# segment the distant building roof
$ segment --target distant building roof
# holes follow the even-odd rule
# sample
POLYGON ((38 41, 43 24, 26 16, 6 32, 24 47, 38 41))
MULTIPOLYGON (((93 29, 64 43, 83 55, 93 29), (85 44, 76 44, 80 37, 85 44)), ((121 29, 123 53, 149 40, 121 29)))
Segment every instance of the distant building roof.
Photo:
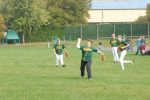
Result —
POLYGON ((91 9, 146 9, 148 3, 150 3, 150 0, 93 0, 92 2, 91 9))

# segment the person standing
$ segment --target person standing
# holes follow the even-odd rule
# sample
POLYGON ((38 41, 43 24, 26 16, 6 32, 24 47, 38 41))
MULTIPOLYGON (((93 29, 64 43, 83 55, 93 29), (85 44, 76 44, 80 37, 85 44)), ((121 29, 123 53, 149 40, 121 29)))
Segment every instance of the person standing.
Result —
POLYGON ((117 53, 118 47, 118 39, 116 38, 114 33, 113 32, 112 37, 110 40, 110 43, 112 51, 114 63, 120 62, 119 61, 118 52, 117 53))
POLYGON ((136 41, 136 46, 137 48, 136 55, 138 55, 140 48, 139 47, 141 46, 141 42, 142 36, 140 36, 136 41))
POLYGON ((83 46, 80 46, 81 39, 79 38, 78 37, 77 48, 79 48, 82 52, 82 56, 80 68, 81 73, 81 77, 83 78, 85 74, 85 67, 86 67, 88 78, 90 81, 92 78, 91 68, 92 60, 92 54, 93 52, 97 53, 101 53, 99 54, 103 55, 103 53, 97 49, 96 49, 90 46, 92 46, 92 41, 91 40, 87 40, 87 45, 83 46))
POLYGON ((141 44, 145 45, 146 41, 145 43, 145 36, 143 36, 145 35, 141 36, 141 41, 140 39, 141 44))
POLYGON ((119 44, 118 42, 118 46, 120 53, 120 62, 122 70, 126 69, 124 67, 124 63, 128 63, 132 64, 132 61, 130 61, 124 60, 124 58, 127 53, 127 46, 128 48, 129 44, 123 40, 121 36, 118 37, 119 44))
POLYGON ((56 67, 58 67, 59 63, 59 59, 60 61, 60 62, 62 66, 62 67, 66 67, 65 66, 63 59, 63 50, 65 50, 66 52, 65 46, 66 45, 62 44, 60 39, 57 39, 57 43, 56 44, 55 43, 53 47, 54 49, 54 53, 56 56, 56 67))
POLYGON ((102 42, 101 40, 98 44, 98 50, 101 50, 102 48, 102 42))

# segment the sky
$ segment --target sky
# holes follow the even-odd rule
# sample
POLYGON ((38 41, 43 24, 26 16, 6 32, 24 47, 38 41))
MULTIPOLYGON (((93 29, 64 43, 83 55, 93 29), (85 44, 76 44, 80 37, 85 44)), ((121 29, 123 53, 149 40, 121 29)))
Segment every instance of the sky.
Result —
POLYGON ((94 9, 133 9, 140 8, 145 9, 148 3, 150 3, 150 0, 92 0, 92 3, 91 8, 94 9))

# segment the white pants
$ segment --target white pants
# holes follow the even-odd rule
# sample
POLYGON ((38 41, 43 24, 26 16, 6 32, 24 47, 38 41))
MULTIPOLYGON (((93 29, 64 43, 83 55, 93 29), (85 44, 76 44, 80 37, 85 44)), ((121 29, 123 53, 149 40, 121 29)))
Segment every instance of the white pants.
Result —
POLYGON ((113 58, 115 62, 119 61, 118 52, 117 51, 117 47, 112 47, 112 50, 113 58))
POLYGON ((63 55, 63 54, 60 55, 56 54, 56 64, 58 67, 59 63, 59 59, 62 66, 63 64, 64 66, 63 55))
POLYGON ((125 61, 124 58, 127 52, 127 50, 124 50, 120 52, 120 62, 122 70, 124 70, 124 63, 131 63, 131 61, 125 61))

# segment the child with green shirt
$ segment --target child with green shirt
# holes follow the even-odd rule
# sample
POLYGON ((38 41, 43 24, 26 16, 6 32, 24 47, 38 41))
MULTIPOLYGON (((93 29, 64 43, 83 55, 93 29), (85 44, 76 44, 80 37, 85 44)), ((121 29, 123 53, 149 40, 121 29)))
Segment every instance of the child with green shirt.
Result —
POLYGON ((85 74, 85 68, 86 66, 88 76, 88 80, 89 78, 91 81, 92 77, 91 71, 92 57, 92 53, 94 52, 99 53, 103 55, 104 54, 100 51, 90 46, 92 46, 92 41, 90 40, 87 41, 87 45, 85 46, 80 46, 81 39, 79 37, 77 44, 77 48, 79 48, 82 52, 81 67, 80 65, 81 77, 83 78, 85 74))
POLYGON ((114 62, 115 63, 119 62, 118 51, 117 53, 118 47, 118 39, 116 38, 114 33, 113 32, 112 37, 110 40, 110 43, 112 51, 114 62))
POLYGON ((124 67, 124 63, 128 63, 132 64, 132 59, 131 61, 127 60, 124 60, 124 58, 127 53, 127 47, 130 45, 125 41, 123 40, 121 36, 119 36, 118 39, 119 41, 118 46, 120 53, 120 62, 122 70, 126 69, 124 67))
POLYGON ((60 61, 60 62, 62 66, 62 67, 66 67, 65 66, 63 59, 63 50, 65 49, 66 51, 65 46, 65 45, 61 43, 60 39, 58 39, 56 45, 55 43, 53 47, 54 49, 54 53, 56 56, 56 67, 58 67, 59 63, 59 59, 60 61))

